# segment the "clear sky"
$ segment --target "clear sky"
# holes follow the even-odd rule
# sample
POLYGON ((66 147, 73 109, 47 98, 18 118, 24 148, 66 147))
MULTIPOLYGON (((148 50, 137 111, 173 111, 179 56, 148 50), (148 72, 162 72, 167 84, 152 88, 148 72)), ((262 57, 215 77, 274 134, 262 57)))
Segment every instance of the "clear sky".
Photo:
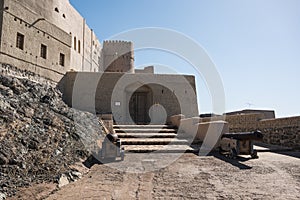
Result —
MULTIPOLYGON (((254 109, 275 109, 277 117, 300 115, 300 0, 294 0, 182 0, 70 0, 71 4, 83 15, 90 27, 94 30, 101 41, 121 32, 132 29, 147 27, 158 27, 171 29, 182 33, 192 38, 204 48, 216 65, 222 79, 226 96, 226 111, 231 111, 249 108, 254 109)), ((172 55, 166 53, 150 51, 136 52, 136 66, 155 63, 174 67, 177 72, 191 74, 188 64, 172 55)), ((211 112, 210 96, 201 77, 197 77, 197 87, 199 97, 200 113, 211 112)), ((165 71, 158 66, 158 72, 165 71)))

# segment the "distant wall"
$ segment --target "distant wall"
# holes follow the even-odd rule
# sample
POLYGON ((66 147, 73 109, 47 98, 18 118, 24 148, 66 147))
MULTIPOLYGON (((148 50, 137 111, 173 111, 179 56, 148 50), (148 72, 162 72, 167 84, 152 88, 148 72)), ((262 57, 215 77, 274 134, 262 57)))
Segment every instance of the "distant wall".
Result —
POLYGON ((275 111, 273 110, 258 110, 250 109, 246 109, 244 110, 238 111, 226 113, 227 116, 232 115, 247 114, 262 114, 264 117, 264 119, 274 119, 275 117, 275 111))
POLYGON ((154 74, 154 66, 148 66, 143 69, 135 69, 135 73, 147 73, 154 74))
MULTIPOLYGON (((259 114, 247 114, 231 115, 225 116, 225 121, 229 122, 229 128, 230 132, 244 132, 257 130, 261 130, 264 135, 264 142, 269 144, 280 145, 300 149, 300 117, 281 118, 275 119, 264 119, 265 117, 263 113, 259 114)), ((207 121, 216 121, 224 118, 224 116, 220 116, 218 117, 207 118, 203 118, 200 120, 204 122, 207 121)))

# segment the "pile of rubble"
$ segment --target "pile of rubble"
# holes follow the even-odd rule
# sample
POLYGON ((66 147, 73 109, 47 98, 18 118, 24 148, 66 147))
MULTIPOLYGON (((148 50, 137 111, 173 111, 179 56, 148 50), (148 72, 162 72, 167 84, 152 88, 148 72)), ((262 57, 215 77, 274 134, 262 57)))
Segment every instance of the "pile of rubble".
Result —
POLYGON ((10 196, 14 195, 20 187, 26 187, 35 183, 58 182, 61 177, 67 177, 71 182, 82 175, 70 167, 72 164, 85 159, 92 153, 97 151, 95 142, 101 138, 101 128, 95 116, 91 114, 70 108, 63 102, 62 95, 59 90, 55 88, 50 84, 40 83, 24 78, 17 78, 0 73, 0 193, 10 196))

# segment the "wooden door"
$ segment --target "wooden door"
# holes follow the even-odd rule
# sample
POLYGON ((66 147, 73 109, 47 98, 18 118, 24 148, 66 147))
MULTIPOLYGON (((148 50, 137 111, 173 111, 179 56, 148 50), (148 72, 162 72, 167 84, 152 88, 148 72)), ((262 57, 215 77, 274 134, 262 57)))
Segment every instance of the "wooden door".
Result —
POLYGON ((148 122, 147 113, 147 93, 143 92, 137 92, 133 94, 130 100, 129 107, 129 109, 130 115, 133 121, 137 124, 145 124, 148 122))

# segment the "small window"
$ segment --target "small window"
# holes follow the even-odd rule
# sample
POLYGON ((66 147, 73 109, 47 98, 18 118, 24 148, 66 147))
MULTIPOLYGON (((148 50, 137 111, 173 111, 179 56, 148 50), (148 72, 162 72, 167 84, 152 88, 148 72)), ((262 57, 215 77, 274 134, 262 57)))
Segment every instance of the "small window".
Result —
POLYGON ((24 50, 24 38, 25 38, 23 34, 19 33, 17 33, 16 46, 18 48, 22 50, 24 50))
POLYGON ((41 47, 40 56, 45 59, 47 58, 47 46, 42 44, 41 43, 41 47))
POLYGON ((61 66, 65 66, 65 55, 61 53, 60 52, 59 63, 61 66))
POLYGON ((62 18, 66 18, 65 14, 61 15, 64 17, 62 18))
POLYGON ((59 13, 59 9, 56 7, 54 10, 59 13))
POLYGON ((81 51, 80 53, 81 49, 81 44, 79 39, 78 41, 78 52, 80 55, 81 51))
POLYGON ((74 49, 76 52, 76 44, 77 40, 75 36, 74 38, 74 49))

